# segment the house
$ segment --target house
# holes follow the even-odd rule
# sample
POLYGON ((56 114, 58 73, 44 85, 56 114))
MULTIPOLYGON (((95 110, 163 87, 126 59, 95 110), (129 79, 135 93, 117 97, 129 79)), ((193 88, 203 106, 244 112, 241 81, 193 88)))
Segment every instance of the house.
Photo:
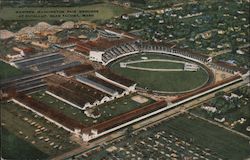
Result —
POLYGON ((214 118, 214 120, 221 123, 225 121, 225 118, 224 117, 220 119, 218 118, 214 118))
POLYGON ((236 98, 240 99, 244 96, 242 95, 240 95, 240 96, 234 93, 231 93, 230 98, 231 99, 232 98, 236 98))
POLYGON ((241 55, 245 54, 245 52, 239 49, 239 50, 236 51, 236 53, 241 55))
POLYGON ((217 111, 217 108, 215 107, 204 104, 204 106, 203 104, 201 108, 207 111, 208 112, 212 112, 213 113, 217 111))
POLYGON ((250 131, 250 126, 246 127, 246 129, 249 133, 250 131))
POLYGON ((126 14, 125 14, 121 16, 122 19, 127 20, 129 19, 129 16, 126 14))
POLYGON ((24 57, 24 54, 18 52, 14 52, 10 54, 7 54, 6 58, 10 59, 10 61, 21 59, 24 57))

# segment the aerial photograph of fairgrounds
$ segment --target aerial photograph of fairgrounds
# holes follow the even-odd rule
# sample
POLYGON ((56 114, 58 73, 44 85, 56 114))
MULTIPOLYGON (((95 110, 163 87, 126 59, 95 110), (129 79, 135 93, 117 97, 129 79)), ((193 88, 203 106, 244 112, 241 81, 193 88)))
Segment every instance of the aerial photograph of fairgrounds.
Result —
POLYGON ((191 160, 250 160, 250 34, 250 0, 244 0, 10 0, 0 0, 0 90, 1 136, 0 155, 2 160, 191 160))

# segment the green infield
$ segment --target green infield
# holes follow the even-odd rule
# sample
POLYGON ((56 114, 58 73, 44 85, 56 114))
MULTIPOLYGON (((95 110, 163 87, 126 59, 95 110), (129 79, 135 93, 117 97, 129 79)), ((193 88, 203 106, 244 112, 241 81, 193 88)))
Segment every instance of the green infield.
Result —
POLYGON ((23 72, 14 67, 2 61, 0 61, 0 80, 3 79, 9 78, 15 76, 23 74, 21 73, 23 72))
POLYGON ((95 118, 89 117, 82 111, 81 110, 63 102, 55 98, 50 95, 45 93, 44 91, 40 91, 40 92, 33 93, 31 96, 37 100, 41 102, 46 104, 54 109, 55 109, 69 117, 73 118, 74 119, 87 126, 104 121, 116 116, 130 111, 139 107, 141 107, 151 103, 155 101, 149 98, 147 102, 146 102, 142 104, 138 103, 130 98, 136 95, 132 95, 126 96, 104 104, 95 107, 91 110, 101 116, 95 118))
POLYGON ((69 151, 79 146, 79 145, 72 141, 70 139, 71 134, 63 129, 56 126, 43 118, 28 110, 12 102, 1 102, 1 124, 4 128, 8 130, 8 133, 6 130, 6 139, 3 143, 10 143, 9 145, 13 144, 12 149, 16 149, 11 152, 7 145, 2 145, 5 151, 4 153, 7 159, 12 159, 11 157, 9 158, 9 154, 15 154, 12 156, 19 157, 23 157, 19 159, 35 159, 35 157, 46 157, 53 156, 64 153, 64 152, 69 151), (16 139, 20 139, 16 142, 11 142, 16 139), (21 143, 25 145, 18 145, 21 143))
POLYGON ((209 76, 206 70, 201 67, 196 71, 183 71, 184 66, 184 62, 187 62, 187 60, 171 56, 161 54, 143 53, 141 54, 134 55, 122 58, 110 64, 110 68, 116 73, 129 78, 137 82, 139 87, 155 91, 163 92, 168 93, 174 93, 190 91, 197 88, 201 87, 207 83, 209 79, 209 76), (127 64, 128 67, 120 67, 120 63, 130 63, 131 61, 144 60, 145 62, 145 58, 148 60, 153 60, 155 59, 163 61, 154 61, 137 63, 127 64), (162 69, 170 70, 172 71, 164 71, 144 70, 140 68, 162 69), (134 67, 140 67, 139 69, 135 69, 134 67), (177 63, 181 60, 183 63, 177 63), (162 62, 165 60, 167 62, 162 62))
POLYGON ((147 62, 148 61, 137 63, 129 64, 129 66, 136 67, 152 68, 153 69, 182 69, 184 68, 184 64, 171 62, 158 61, 156 61, 160 59, 156 59, 154 62, 154 60, 147 62))

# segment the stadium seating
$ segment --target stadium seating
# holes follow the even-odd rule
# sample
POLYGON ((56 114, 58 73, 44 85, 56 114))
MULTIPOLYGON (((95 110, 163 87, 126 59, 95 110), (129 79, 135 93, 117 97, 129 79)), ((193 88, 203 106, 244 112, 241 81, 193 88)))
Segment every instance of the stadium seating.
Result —
POLYGON ((116 59, 126 55, 142 52, 148 52, 157 53, 168 54, 172 55, 179 56, 202 63, 207 63, 210 57, 205 55, 197 54, 199 53, 194 53, 190 51, 185 51, 178 49, 168 47, 164 45, 155 44, 139 42, 133 41, 135 42, 123 43, 125 44, 114 45, 114 47, 107 49, 103 55, 102 56, 102 61, 104 65, 106 65, 110 62, 116 59))

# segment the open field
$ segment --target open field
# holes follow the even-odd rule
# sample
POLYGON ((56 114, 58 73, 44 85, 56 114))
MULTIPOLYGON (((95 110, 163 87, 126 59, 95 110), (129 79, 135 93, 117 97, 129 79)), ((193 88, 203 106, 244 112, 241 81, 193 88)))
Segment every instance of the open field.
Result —
MULTIPOLYGON (((12 148, 13 146, 17 150, 16 153, 12 153, 10 150, 6 149, 7 158, 9 154, 15 154, 12 156, 28 156, 22 159, 29 159, 35 156, 39 156, 43 157, 54 156, 78 147, 78 145, 74 142, 69 139, 70 133, 61 128, 59 128, 53 124, 49 122, 43 118, 38 116, 32 112, 12 102, 1 102, 1 125, 11 133, 6 135, 7 137, 12 134, 14 135, 8 139, 12 144, 11 139, 19 138, 22 141, 13 144, 12 148), (27 148, 31 149, 28 153, 24 152, 27 151, 25 147, 20 149, 20 143, 28 143, 27 148), (41 155, 37 155, 39 150, 40 150, 41 155), (22 154, 24 155, 19 155, 18 153, 22 154), (32 145, 33 149, 31 147, 32 145)), ((8 141, 4 141, 4 143, 8 143, 8 141)))
POLYGON ((15 68, 4 62, 0 61, 0 80, 12 77, 14 76, 21 75, 22 73, 21 71, 15 68))
POLYGON ((35 147, 33 146, 29 143, 18 137, 14 134, 10 132, 5 128, 1 127, 1 145, 4 147, 1 147, 1 156, 5 159, 28 159, 26 158, 32 159, 36 159, 41 158, 43 159, 48 157, 48 155, 42 152, 35 147))
POLYGON ((42 20, 46 20, 46 21, 62 19, 67 20, 78 20, 80 19, 89 21, 102 20, 110 19, 110 18, 118 16, 125 13, 131 13, 136 11, 136 10, 119 6, 114 5, 110 3, 101 3, 97 4, 93 4, 84 6, 72 7, 58 7, 56 8, 57 12, 55 13, 50 13, 56 10, 52 7, 43 7, 42 10, 43 12, 40 13, 36 12, 42 9, 38 7, 15 8, 11 8, 5 7, 1 9, 0 13, 1 17, 5 20, 36 20, 38 19, 42 21, 42 20), (22 14, 25 15, 20 17, 21 14, 16 14, 17 11, 22 12, 24 12, 23 13, 28 11, 33 12, 32 14, 22 14))
POLYGON ((121 98, 114 101, 108 102, 102 105, 96 106, 93 110, 99 113, 100 117, 97 118, 87 117, 85 113, 79 109, 76 108, 57 99, 49 95, 42 91, 41 92, 37 92, 32 94, 32 97, 41 102, 46 104, 52 108, 55 109, 69 117, 70 117, 78 121, 87 126, 104 121, 113 117, 132 110, 133 109, 144 106, 153 102, 154 101, 150 99, 146 102, 142 104, 136 102, 131 99, 132 95, 121 98))
POLYGON ((164 122, 157 125, 127 136, 125 142, 123 139, 108 145, 100 151, 93 151, 89 153, 78 156, 78 159, 94 159, 99 160, 104 158, 109 159, 148 159, 156 157, 162 159, 183 159, 187 158, 192 159, 207 159, 211 160, 216 159, 244 159, 250 156, 250 149, 248 140, 228 131, 202 120, 186 114, 184 114, 164 122), (86 155, 92 155, 87 157, 86 155))
MULTIPOLYGON (((204 69, 200 69, 196 72, 183 71, 179 72, 159 72, 151 71, 135 70, 127 68, 120 68, 120 62, 126 62, 130 61, 139 60, 143 57, 147 57, 149 59, 162 59, 179 60, 186 61, 176 57, 170 57, 165 55, 157 54, 142 54, 126 57, 116 61, 110 65, 110 68, 116 73, 129 78, 137 82, 139 87, 148 88, 149 90, 153 90, 169 92, 181 92, 191 90, 195 88, 199 87, 203 85, 208 81, 208 75, 204 69)), ((155 67, 163 68, 161 67, 172 69, 179 69, 182 64, 172 63, 169 62, 165 64, 156 62, 146 62, 148 63, 143 63, 131 64, 131 66, 135 66, 157 68, 155 67)))
POLYGON ((129 64, 129 66, 140 67, 146 68, 159 69, 182 69, 184 68, 184 64, 177 63, 167 62, 163 62, 154 61, 150 62, 143 62, 139 63, 129 64))
MULTIPOLYGON (((250 124, 250 110, 249 106, 245 105, 235 110, 229 112, 225 114, 222 114, 224 115, 219 117, 225 117, 225 119, 226 119, 224 123, 219 123, 231 128, 230 125, 231 124, 235 121, 240 120, 242 118, 246 118, 246 122, 244 122, 244 124, 237 123, 232 129, 236 130, 245 134, 246 135, 250 136, 250 132, 248 131, 246 131, 247 126, 249 126, 250 124)), ((203 117, 207 119, 215 121, 213 117, 212 117, 205 111, 199 107, 192 110, 191 112, 195 114, 203 117)))

